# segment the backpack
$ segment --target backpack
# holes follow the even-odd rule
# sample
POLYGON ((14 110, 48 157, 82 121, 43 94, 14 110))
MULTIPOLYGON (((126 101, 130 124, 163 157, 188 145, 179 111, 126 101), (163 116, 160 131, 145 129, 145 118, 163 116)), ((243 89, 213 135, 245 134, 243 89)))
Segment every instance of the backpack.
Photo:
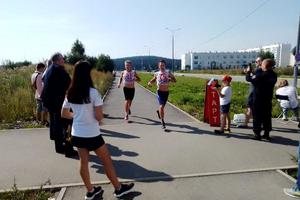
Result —
POLYGON ((39 72, 35 72, 36 74, 34 81, 31 83, 32 88, 35 90, 37 90, 36 82, 38 77, 41 73, 39 72))

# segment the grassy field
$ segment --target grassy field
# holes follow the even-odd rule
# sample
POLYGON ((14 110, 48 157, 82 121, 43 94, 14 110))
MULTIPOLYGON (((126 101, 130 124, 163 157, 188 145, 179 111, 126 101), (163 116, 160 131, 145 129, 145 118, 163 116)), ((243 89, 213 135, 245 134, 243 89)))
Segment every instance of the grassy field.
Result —
MULTIPOLYGON (((198 119, 203 120, 204 101, 205 95, 205 86, 206 80, 197 78, 189 77, 176 77, 178 83, 172 83, 170 86, 170 92, 169 101, 198 119)), ((237 82, 233 82, 232 87, 233 93, 231 105, 231 115, 238 113, 244 113, 246 109, 246 105, 249 89, 249 84, 245 83, 237 82)), ((140 83, 145 87, 149 89, 154 92, 156 91, 156 87, 154 84, 151 88, 147 87, 147 82, 152 78, 152 74, 140 74, 141 78, 142 79, 140 83)), ((273 115, 274 117, 279 115, 280 111, 278 104, 274 98, 273 103, 273 115)))
MULTIPOLYGON (((221 75, 225 74, 236 75, 244 75, 244 69, 214 69, 212 70, 208 69, 205 69, 201 70, 187 70, 189 71, 183 70, 177 71, 177 72, 182 73, 186 73, 203 74, 214 74, 221 75)), ((294 68, 292 67, 276 67, 274 71, 276 72, 278 76, 283 78, 286 77, 293 77, 294 68)), ((298 76, 300 75, 300 71, 298 71, 298 76)))
MULTIPOLYGON (((9 128, 19 128, 39 127, 41 126, 34 122, 35 117, 35 106, 34 92, 31 87, 31 83, 30 79, 31 75, 34 71, 34 67, 20 67, 22 68, 11 69, 3 70, 5 69, 0 70, 0 129, 9 128)), ((109 88, 113 80, 113 76, 109 73, 104 73, 96 71, 93 71, 92 76, 94 81, 95 87, 99 90, 102 95, 104 95, 105 91, 109 88)), ((68 71, 72 74, 72 66, 67 66, 68 71)))

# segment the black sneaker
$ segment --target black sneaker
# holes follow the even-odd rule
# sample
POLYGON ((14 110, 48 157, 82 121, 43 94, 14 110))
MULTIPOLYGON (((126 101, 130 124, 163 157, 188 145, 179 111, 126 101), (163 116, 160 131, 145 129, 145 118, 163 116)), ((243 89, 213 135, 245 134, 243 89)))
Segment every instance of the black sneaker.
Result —
POLYGON ((158 110, 156 111, 159 119, 161 119, 159 111, 158 110))
POLYGON ((224 131, 220 130, 214 130, 214 133, 220 134, 224 134, 224 131))
POLYGON ((128 115, 131 115, 131 110, 129 109, 128 115))
POLYGON ((96 196, 102 192, 103 192, 102 188, 99 186, 97 187, 93 187, 93 191, 89 192, 87 192, 85 196, 85 200, 93 200, 95 196, 96 196))
POLYGON ((265 134, 261 137, 264 139, 268 141, 271 141, 271 139, 269 135, 270 134, 265 134))
POLYGON ((120 197, 124 195, 129 193, 132 188, 134 187, 134 183, 129 183, 131 184, 121 184, 121 189, 117 191, 117 189, 116 191, 115 189, 114 196, 119 198, 120 197))

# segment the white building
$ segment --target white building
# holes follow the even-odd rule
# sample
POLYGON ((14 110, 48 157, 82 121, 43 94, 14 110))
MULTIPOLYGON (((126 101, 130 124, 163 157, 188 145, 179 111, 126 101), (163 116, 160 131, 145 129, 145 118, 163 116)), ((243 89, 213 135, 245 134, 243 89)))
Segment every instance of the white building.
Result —
POLYGON ((242 50, 238 52, 249 52, 254 51, 258 52, 263 51, 267 52, 268 51, 273 53, 274 54, 274 58, 276 62, 276 67, 285 67, 289 65, 290 65, 291 48, 291 44, 287 44, 280 43, 276 44, 275 44, 264 46, 257 48, 242 50))
POLYGON ((257 48, 235 51, 237 52, 190 52, 182 55, 181 60, 181 67, 184 71, 188 65, 191 70, 198 69, 203 69, 224 68, 240 68, 250 63, 254 63, 257 56, 260 51, 269 51, 273 53, 276 62, 276 66, 284 67, 290 65, 290 56, 291 44, 274 44, 272 45, 264 46, 257 48))
POLYGON ((182 65, 181 63, 182 70, 185 70, 187 66, 190 66, 190 70, 200 69, 204 69, 231 68, 239 68, 254 62, 256 58, 258 53, 256 52, 205 52, 199 53, 192 52, 182 55, 181 59, 182 65))

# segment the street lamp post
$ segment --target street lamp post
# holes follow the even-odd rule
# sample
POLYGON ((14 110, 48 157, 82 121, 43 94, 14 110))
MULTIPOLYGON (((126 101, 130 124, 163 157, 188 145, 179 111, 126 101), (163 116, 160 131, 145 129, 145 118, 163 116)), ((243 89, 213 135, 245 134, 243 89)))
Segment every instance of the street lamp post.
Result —
POLYGON ((298 88, 297 87, 298 71, 298 68, 300 64, 300 57, 299 59, 300 55, 300 15, 299 17, 298 32, 297 42, 295 54, 295 58, 294 73, 294 85, 293 83, 294 87, 298 88))
POLYGON ((144 45, 144 47, 148 48, 148 68, 150 71, 150 64, 151 66, 150 62, 150 58, 151 46, 147 45, 144 45))
POLYGON ((174 72, 175 61, 174 58, 174 36, 175 32, 181 30, 181 28, 173 29, 169 29, 171 28, 166 27, 166 30, 170 31, 172 35, 172 72, 174 72))

